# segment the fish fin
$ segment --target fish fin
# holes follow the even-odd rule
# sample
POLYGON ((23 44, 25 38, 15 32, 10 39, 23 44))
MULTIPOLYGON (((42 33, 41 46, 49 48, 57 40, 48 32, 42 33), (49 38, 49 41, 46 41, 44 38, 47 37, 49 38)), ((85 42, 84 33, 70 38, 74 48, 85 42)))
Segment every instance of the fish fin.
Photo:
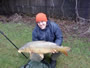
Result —
POLYGON ((70 51, 70 48, 68 47, 63 47, 63 50, 61 52, 67 56, 68 56, 68 51, 70 51))
POLYGON ((34 53, 30 53, 30 58, 32 61, 36 61, 40 62, 44 57, 44 55, 42 54, 34 53))
POLYGON ((39 54, 43 60, 44 56, 43 54, 39 54))

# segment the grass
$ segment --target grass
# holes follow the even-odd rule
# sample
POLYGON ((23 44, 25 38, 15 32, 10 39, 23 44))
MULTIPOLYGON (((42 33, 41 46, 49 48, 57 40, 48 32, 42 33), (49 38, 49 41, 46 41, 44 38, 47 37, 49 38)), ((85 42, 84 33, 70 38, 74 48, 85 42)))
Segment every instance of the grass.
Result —
MULTIPOLYGON (((58 59, 57 62, 57 68, 90 68, 90 42, 85 42, 82 40, 78 39, 74 39, 70 38, 67 42, 63 42, 64 47, 65 46, 67 46, 71 47, 71 51, 69 52, 69 56, 66 56, 62 54, 58 59)), ((16 48, 7 40, 5 39, 7 38, 3 37, 4 36, 0 34, 0 68, 20 68, 22 65, 26 64, 29 59, 27 59, 22 55, 18 53, 16 48)), ((0 21, 0 30, 2 30, 9 39, 12 40, 15 45, 19 48, 24 44, 30 41, 31 41, 32 37, 32 28, 34 27, 30 26, 25 25, 27 24, 19 23, 12 23, 2 24, 0 21)), ((29 57, 28 53, 27 55, 26 53, 25 55, 29 57)))

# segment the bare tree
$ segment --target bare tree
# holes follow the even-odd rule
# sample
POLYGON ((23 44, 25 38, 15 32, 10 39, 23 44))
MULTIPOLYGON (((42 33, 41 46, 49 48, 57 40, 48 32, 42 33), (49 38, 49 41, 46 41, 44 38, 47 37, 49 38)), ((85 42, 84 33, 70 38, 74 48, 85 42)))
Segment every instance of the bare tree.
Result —
POLYGON ((63 10, 64 6, 65 0, 63 0, 61 7, 62 15, 63 19, 64 17, 64 8, 63 10))
POLYGON ((74 0, 76 1, 75 9, 76 15, 76 22, 79 23, 81 22, 81 24, 85 24, 85 21, 90 21, 90 19, 86 19, 80 16, 78 10, 78 0, 74 0))

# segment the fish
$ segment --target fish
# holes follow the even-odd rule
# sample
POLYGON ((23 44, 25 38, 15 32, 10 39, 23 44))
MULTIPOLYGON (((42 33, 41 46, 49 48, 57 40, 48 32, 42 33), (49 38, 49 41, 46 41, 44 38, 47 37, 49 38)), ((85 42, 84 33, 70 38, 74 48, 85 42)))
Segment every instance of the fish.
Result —
POLYGON ((68 55, 68 50, 69 52, 71 48, 66 46, 60 46, 55 43, 47 41, 31 41, 33 42, 29 42, 25 44, 25 45, 20 48, 19 48, 18 52, 21 53, 21 52, 30 53, 30 55, 38 54, 41 58, 41 61, 44 57, 44 54, 51 53, 53 53, 55 50, 56 53, 60 52, 66 55, 67 57, 68 55))

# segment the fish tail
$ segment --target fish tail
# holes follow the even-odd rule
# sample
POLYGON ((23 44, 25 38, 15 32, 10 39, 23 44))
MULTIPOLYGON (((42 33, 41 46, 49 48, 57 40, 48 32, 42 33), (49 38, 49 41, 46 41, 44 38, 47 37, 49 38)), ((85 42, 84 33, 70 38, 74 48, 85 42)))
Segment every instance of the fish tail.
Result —
POLYGON ((62 53, 66 55, 67 57, 68 55, 67 51, 63 51, 62 53))
POLYGON ((70 48, 68 47, 65 47, 61 48, 60 52, 66 55, 67 57, 68 55, 68 51, 70 51, 70 48))

